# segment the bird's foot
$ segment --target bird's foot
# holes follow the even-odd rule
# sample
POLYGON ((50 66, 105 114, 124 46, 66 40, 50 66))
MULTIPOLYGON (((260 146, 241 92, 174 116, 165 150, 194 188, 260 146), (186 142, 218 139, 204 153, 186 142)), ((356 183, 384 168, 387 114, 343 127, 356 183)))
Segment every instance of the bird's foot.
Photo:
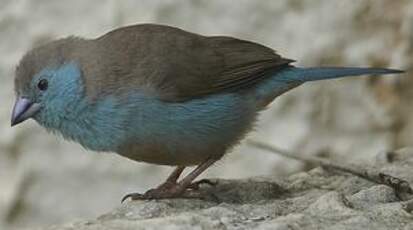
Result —
POLYGON ((142 194, 140 193, 132 193, 128 194, 122 198, 122 204, 126 199, 137 200, 141 200, 164 199, 178 198, 197 199, 205 199, 209 197, 208 195, 203 192, 199 190, 201 184, 207 184, 212 186, 216 185, 216 182, 204 179, 199 181, 192 183, 185 188, 181 184, 177 183, 168 182, 168 181, 162 184, 156 188, 148 190, 148 191, 142 194))

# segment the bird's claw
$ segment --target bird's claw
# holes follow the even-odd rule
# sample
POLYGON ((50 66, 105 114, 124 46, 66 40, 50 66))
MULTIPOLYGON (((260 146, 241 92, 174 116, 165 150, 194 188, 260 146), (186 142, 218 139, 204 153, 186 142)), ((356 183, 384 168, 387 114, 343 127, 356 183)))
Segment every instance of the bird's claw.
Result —
POLYGON ((186 190, 183 192, 175 192, 177 193, 167 191, 163 191, 155 189, 151 189, 143 194, 137 193, 131 193, 126 195, 122 198, 121 203, 128 199, 135 200, 147 200, 168 199, 181 198, 192 199, 203 199, 205 198, 204 194, 198 191, 192 190, 186 190))
POLYGON ((205 199, 209 197, 208 195, 200 191, 199 190, 201 184, 206 184, 214 186, 218 183, 207 179, 202 180, 198 181, 191 184, 188 187, 184 188, 178 183, 165 183, 161 185, 154 189, 149 190, 143 194, 139 193, 131 193, 126 195, 122 198, 121 203, 128 199, 135 200, 141 200, 164 199, 178 198, 195 199, 205 199))
POLYGON ((122 203, 126 200, 130 198, 132 200, 139 200, 143 198, 143 194, 137 193, 131 193, 126 195, 121 199, 121 203, 122 203))

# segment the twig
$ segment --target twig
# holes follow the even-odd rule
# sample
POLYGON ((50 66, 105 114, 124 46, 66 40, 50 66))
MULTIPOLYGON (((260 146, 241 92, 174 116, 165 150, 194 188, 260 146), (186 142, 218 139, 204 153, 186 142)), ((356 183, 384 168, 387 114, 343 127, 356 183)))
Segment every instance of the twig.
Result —
POLYGON ((311 156, 305 156, 295 153, 284 150, 278 148, 265 143, 252 140, 247 140, 247 144, 270 152, 276 153, 282 156, 313 164, 318 165, 325 168, 329 168, 341 171, 355 175, 375 183, 380 184, 386 185, 394 189, 397 197, 401 200, 410 200, 413 196, 413 190, 410 185, 407 181, 387 174, 383 173, 376 169, 346 163, 342 163, 338 164, 322 158, 311 156))

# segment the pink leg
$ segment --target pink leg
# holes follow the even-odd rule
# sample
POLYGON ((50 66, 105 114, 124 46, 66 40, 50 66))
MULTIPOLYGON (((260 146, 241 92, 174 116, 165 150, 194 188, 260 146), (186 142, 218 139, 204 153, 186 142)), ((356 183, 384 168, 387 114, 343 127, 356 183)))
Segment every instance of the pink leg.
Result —
POLYGON ((154 189, 149 190, 143 194, 136 193, 132 193, 125 196, 122 200, 122 202, 130 197, 133 200, 159 199, 174 198, 200 198, 199 194, 187 191, 187 189, 191 187, 192 181, 208 168, 217 160, 213 159, 209 159, 204 162, 198 166, 190 173, 186 176, 178 183, 177 180, 183 171, 185 167, 181 166, 177 167, 171 174, 167 179, 166 182, 154 189))
POLYGON ((181 175, 185 168, 184 166, 179 166, 175 168, 173 172, 169 175, 166 181, 168 182, 172 182, 176 183, 180 175, 181 175))

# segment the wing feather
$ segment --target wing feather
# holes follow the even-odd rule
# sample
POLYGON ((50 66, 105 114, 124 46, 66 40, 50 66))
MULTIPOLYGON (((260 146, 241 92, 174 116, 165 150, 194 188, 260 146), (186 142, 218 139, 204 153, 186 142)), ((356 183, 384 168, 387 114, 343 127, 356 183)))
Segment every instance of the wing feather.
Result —
POLYGON ((172 27, 152 24, 133 25, 115 30, 95 40, 97 44, 95 51, 99 53, 100 60, 88 61, 84 69, 88 77, 87 81, 92 81, 93 88, 88 88, 87 93, 93 97, 98 97, 102 94, 126 94, 138 90, 158 96, 161 100, 170 101, 183 101, 208 95, 243 89, 257 83, 272 73, 288 66, 293 60, 283 58, 273 50, 257 43, 224 36, 203 36, 172 27), (101 65, 98 72, 91 65, 101 65))

